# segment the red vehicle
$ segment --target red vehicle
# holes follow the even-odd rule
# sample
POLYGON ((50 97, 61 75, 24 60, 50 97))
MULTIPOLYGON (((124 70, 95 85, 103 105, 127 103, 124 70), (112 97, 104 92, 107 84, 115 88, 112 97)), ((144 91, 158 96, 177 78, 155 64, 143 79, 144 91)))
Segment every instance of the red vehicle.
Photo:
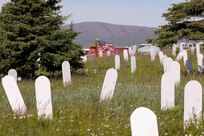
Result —
POLYGON ((111 55, 113 55, 117 54, 122 53, 124 49, 129 49, 126 47, 116 47, 113 43, 101 41, 102 40, 95 40, 94 45, 90 47, 88 54, 89 55, 93 55, 98 56, 98 52, 101 51, 103 52, 103 56, 106 56, 108 50, 109 52, 110 50, 111 55))

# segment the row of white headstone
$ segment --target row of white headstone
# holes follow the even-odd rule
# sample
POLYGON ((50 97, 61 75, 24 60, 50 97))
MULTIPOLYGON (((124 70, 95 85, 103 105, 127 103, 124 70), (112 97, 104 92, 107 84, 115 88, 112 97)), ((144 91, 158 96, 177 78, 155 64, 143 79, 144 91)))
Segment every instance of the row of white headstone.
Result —
MULTIPOLYGON (((183 52, 185 43, 180 43, 176 44, 173 44, 172 49, 172 54, 175 58, 176 55, 176 51, 178 47, 179 48, 179 52, 183 52)), ((190 49, 192 54, 194 54, 195 53, 195 49, 196 49, 196 55, 200 54, 200 47, 202 43, 196 43, 196 45, 195 47, 192 43, 190 49)))
MULTIPOLYGON (((67 85, 71 84, 71 74, 70 63, 68 61, 64 61, 62 64, 62 74, 63 84, 66 88, 67 85)), ((17 78, 18 80, 17 75, 17 71, 15 69, 11 69, 8 71, 8 75, 12 76, 15 80, 17 83, 17 78)))
MULTIPOLYGON (((42 117, 48 118, 52 118, 52 106, 51 95, 50 82, 48 78, 44 76, 41 76, 36 79, 35 84, 36 99, 37 109, 37 113, 39 117, 44 116, 42 117)), ((6 76, 2 78, 2 84, 9 102, 12 109, 15 114, 23 114, 25 113, 27 109, 19 89, 16 81, 14 77, 10 75, 6 75, 6 76)), ((108 100, 112 98, 117 80, 118 75, 117 70, 113 69, 109 69, 106 73, 104 80, 100 97, 100 101, 108 100)), ((67 76, 71 73, 67 73, 67 69, 65 69, 70 67, 69 63, 66 60, 62 65, 63 69, 63 73, 66 74, 62 77, 67 80, 64 81, 65 85, 66 85, 71 82, 67 76)))
MULTIPOLYGON (((48 78, 44 76, 41 76, 37 78, 35 82, 35 90, 36 100, 37 110, 37 114, 39 117, 48 118, 52 118, 53 115, 52 110, 52 104, 51 95, 50 82, 48 78)), ((22 96, 20 92, 19 88, 16 81, 13 76, 9 75, 6 75, 6 76, 2 78, 2 84, 4 89, 10 105, 14 113, 22 115, 22 114, 26 113, 27 109, 22 96)))
MULTIPOLYGON (((136 57, 135 56, 131 56, 131 73, 134 73, 136 70, 136 57)), ((115 55, 115 68, 116 70, 120 70, 120 56, 119 55, 115 55)))

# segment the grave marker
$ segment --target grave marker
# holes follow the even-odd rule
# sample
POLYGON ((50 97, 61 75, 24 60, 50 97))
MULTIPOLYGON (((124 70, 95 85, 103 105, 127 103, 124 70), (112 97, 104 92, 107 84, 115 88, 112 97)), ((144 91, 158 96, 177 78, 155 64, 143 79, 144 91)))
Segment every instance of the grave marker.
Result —
POLYGON ((164 72, 169 72, 170 70, 170 66, 171 62, 173 62, 172 58, 168 57, 164 59, 163 62, 164 72))
POLYGON ((107 57, 112 55, 111 54, 110 50, 109 49, 106 53, 107 57))
POLYGON ((156 53, 156 51, 155 46, 150 46, 150 53, 151 61, 155 61, 156 53))
POLYGON ((179 47, 180 52, 183 52, 183 43, 181 43, 180 42, 179 47))
POLYGON ((117 70, 110 68, 112 69, 107 70, 103 84, 101 93, 100 97, 100 101, 106 100, 110 100, 113 96, 115 88, 115 87, 117 80, 118 75, 117 70))
POLYGON ((129 60, 128 56, 128 52, 125 48, 125 50, 123 50, 124 60, 127 61, 129 60))
POLYGON ((135 56, 131 56, 131 73, 134 73, 136 69, 136 57, 135 56))
POLYGON ((37 115, 40 117, 48 118, 52 119, 53 114, 52 112, 52 108, 51 91, 50 82, 48 78, 44 76, 40 76, 36 79, 35 84, 36 101, 37 107, 37 115))
POLYGON ((198 42, 196 45, 196 55, 199 55, 200 53, 200 44, 198 42))
POLYGON ((191 60, 188 59, 186 62, 186 65, 188 73, 190 73, 194 70, 193 69, 191 60))
POLYGON ((13 76, 16 82, 17 82, 17 71, 15 69, 11 69, 8 71, 8 75, 9 75, 13 76))
POLYGON ((171 61, 170 68, 170 73, 174 80, 175 85, 178 85, 180 82, 180 65, 177 61, 173 61, 172 63, 171 61))
POLYGON ((68 61, 64 61, 62 64, 62 72, 63 80, 63 84, 65 87, 71 83, 71 76, 70 63, 68 61))
POLYGON ((163 55, 163 52, 161 51, 159 51, 159 56, 160 64, 164 64, 162 62, 163 55))
POLYGON ((184 92, 184 128, 187 128, 188 126, 189 121, 190 119, 193 120, 195 116, 195 119, 200 119, 200 118, 202 114, 202 88, 201 84, 197 81, 195 80, 191 80, 193 81, 190 81, 186 84, 184 92))
POLYGON ((172 54, 175 58, 176 54, 176 44, 173 44, 172 49, 172 54))
POLYGON ((7 76, 3 77, 2 82, 3 87, 5 91, 7 97, 9 101, 9 103, 12 109, 15 114, 24 114, 26 111, 26 107, 21 94, 16 81, 13 76, 9 75, 5 75, 7 76))
POLYGON ((197 60, 198 66, 204 67, 203 66, 203 55, 202 54, 198 54, 197 56, 197 60))
POLYGON ((183 56, 183 52, 179 52, 179 53, 176 58, 176 61, 180 61, 181 60, 183 56))
POLYGON ((132 136, 159 136, 158 130, 157 119, 156 115, 149 109, 144 107, 140 107, 133 111, 133 112, 130 117, 131 130, 132 136))
POLYGON ((188 58, 188 55, 186 50, 183 50, 183 57, 184 67, 188 58))
POLYGON ((166 110, 169 109, 174 108, 175 93, 175 89, 174 78, 172 75, 172 73, 164 73, 161 80, 161 108, 162 110, 166 110))
POLYGON ((118 70, 120 69, 120 56, 119 55, 115 55, 115 69, 118 70))
POLYGON ((190 48, 192 56, 193 55, 195 54, 195 48, 193 44, 190 48))
POLYGON ((103 53, 101 49, 98 54, 99 58, 103 57, 103 53))

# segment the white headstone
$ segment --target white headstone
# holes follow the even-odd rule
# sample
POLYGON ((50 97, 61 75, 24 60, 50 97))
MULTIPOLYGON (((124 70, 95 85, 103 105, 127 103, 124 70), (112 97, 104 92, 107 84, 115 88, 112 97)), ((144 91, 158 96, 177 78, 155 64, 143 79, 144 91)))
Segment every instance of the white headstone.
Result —
POLYGON ((176 58, 176 61, 180 61, 181 60, 183 56, 183 52, 179 52, 179 53, 176 58))
POLYGON ((66 86, 71 83, 71 76, 70 63, 68 61, 64 61, 62 64, 62 71, 63 81, 63 85, 66 86))
POLYGON ((109 50, 106 52, 107 56, 111 56, 111 52, 109 50))
POLYGON ((13 76, 7 75, 4 78, 3 76, 2 83, 3 87, 5 91, 7 97, 9 101, 9 103, 12 109, 15 114, 24 114, 26 111, 26 107, 21 94, 16 81, 13 76))
POLYGON ((140 107, 133 111, 133 113, 132 113, 130 118, 131 130, 132 136, 159 136, 158 129, 157 118, 155 114, 149 109, 144 107, 140 107))
POLYGON ((115 69, 118 70, 120 69, 120 56, 119 55, 115 55, 115 69))
POLYGON ((136 69, 136 57, 135 56, 131 56, 131 73, 134 73, 136 69))
POLYGON ((164 59, 163 62, 163 66, 164 72, 169 72, 170 70, 170 65, 173 61, 172 58, 168 57, 164 59))
POLYGON ((199 55, 200 53, 200 44, 197 43, 196 46, 196 55, 199 55))
POLYGON ((125 48, 125 50, 123 50, 124 60, 127 61, 129 60, 128 56, 128 52, 125 48))
POLYGON ((36 101, 37 105, 37 115, 40 117, 49 118, 51 119, 53 115, 52 108, 51 91, 50 82, 48 78, 44 76, 40 76, 36 79, 35 84, 36 101))
POLYGON ((130 56, 134 56, 136 53, 137 47, 138 46, 134 45, 130 47, 129 46, 128 51, 130 56))
POLYGON ((190 81, 186 84, 184 92, 184 126, 185 124, 184 128, 188 127, 188 123, 190 122, 188 122, 191 118, 193 121, 194 117, 198 119, 201 117, 202 113, 202 88, 201 84, 197 81, 195 80, 191 80, 193 81, 190 81))
POLYGON ((163 110, 170 109, 174 107, 175 93, 175 86, 173 76, 172 77, 171 73, 164 73, 161 80, 161 109, 163 110))
POLYGON ((195 54, 195 48, 193 44, 190 48, 192 56, 193 55, 195 54))
POLYGON ((159 56, 160 64, 163 64, 162 60, 163 56, 163 52, 161 51, 159 51, 159 56))
POLYGON ((198 66, 204 67, 203 66, 203 55, 202 54, 198 54, 197 56, 197 60, 198 66))
POLYGON ((176 44, 173 44, 172 49, 172 54, 175 58, 176 54, 176 44))
POLYGON ((183 55, 184 67, 186 64, 187 59, 188 61, 188 55, 186 50, 183 50, 183 55))
POLYGON ((17 71, 15 69, 11 69, 8 71, 8 75, 9 75, 13 76, 16 82, 17 82, 17 71))
POLYGON ((130 56, 132 56, 132 53, 133 49, 131 45, 129 48, 128 46, 128 51, 130 56))
POLYGON ((174 80, 175 85, 178 85, 180 82, 180 65, 177 61, 173 61, 172 63, 171 61, 170 68, 170 73, 174 80))
POLYGON ((150 53, 151 61, 155 61, 156 53, 156 51, 155 46, 150 46, 150 53))
POLYGON ((181 43, 180 42, 179 47, 180 52, 183 52, 183 43, 181 43))
POLYGON ((117 80, 118 75, 117 70, 113 69, 108 69, 110 70, 107 70, 103 84, 103 85, 100 97, 100 101, 107 100, 111 99, 112 98, 114 93, 115 87, 117 80))
POLYGON ((137 50, 137 46, 135 45, 133 45, 132 48, 132 56, 134 56, 135 55, 137 50))
POLYGON ((101 49, 98 54, 99 58, 103 57, 103 53, 101 49))

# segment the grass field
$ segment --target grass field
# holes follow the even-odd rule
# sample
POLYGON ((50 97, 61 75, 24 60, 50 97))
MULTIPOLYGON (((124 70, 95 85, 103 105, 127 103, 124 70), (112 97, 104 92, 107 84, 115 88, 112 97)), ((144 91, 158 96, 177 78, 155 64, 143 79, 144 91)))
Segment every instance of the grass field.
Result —
MULTIPOLYGON (((118 72, 118 78, 113 99, 107 102, 99 103, 99 98, 106 70, 114 67, 114 56, 103 58, 90 58, 85 65, 85 70, 72 75, 72 84, 64 88, 62 82, 62 78, 50 78, 52 94, 54 117, 52 120, 37 119, 36 110, 34 84, 35 80, 22 80, 18 84, 28 110, 26 114, 22 116, 14 115, 10 107, 4 91, 1 84, 0 87, 0 135, 2 136, 6 135, 19 136, 78 136, 131 136, 130 123, 130 114, 137 108, 143 106, 149 108, 154 111, 157 116, 159 132, 160 136, 182 136, 187 133, 193 136, 199 136, 204 135, 204 120, 201 120, 198 125, 191 125, 184 133, 183 128, 183 97, 184 87, 189 80, 197 80, 204 86, 204 75, 197 73, 197 66, 196 55, 192 56, 188 51, 189 58, 193 61, 193 66, 195 71, 191 74, 187 74, 187 70, 183 65, 183 60, 180 61, 181 67, 181 84, 175 89, 176 99, 176 105, 174 109, 165 111, 160 110, 160 82, 163 71, 157 55, 156 62, 151 62, 149 55, 139 54, 136 55, 137 65, 137 69, 135 73, 131 74, 130 69, 130 62, 124 62, 121 55, 121 68, 118 72)), ((168 52, 164 52, 169 56, 171 56, 168 52)))

